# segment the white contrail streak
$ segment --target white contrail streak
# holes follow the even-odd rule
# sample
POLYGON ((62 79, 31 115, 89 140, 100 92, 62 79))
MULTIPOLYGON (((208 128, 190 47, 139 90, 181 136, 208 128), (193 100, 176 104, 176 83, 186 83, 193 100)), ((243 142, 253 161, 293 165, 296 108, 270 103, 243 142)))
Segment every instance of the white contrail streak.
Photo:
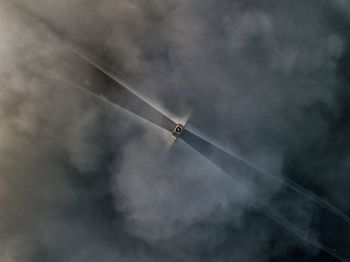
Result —
MULTIPOLYGON (((341 255, 337 254, 335 250, 331 248, 327 247, 323 245, 317 241, 309 238, 305 233, 286 219, 274 208, 268 203, 260 199, 259 197, 246 187, 244 183, 240 181, 235 177, 231 175, 226 172, 213 162, 211 160, 200 154, 205 160, 208 160, 212 164, 219 170, 225 174, 230 178, 255 199, 260 204, 262 208, 260 208, 257 204, 255 208, 274 221, 294 234, 301 239, 322 250, 326 252, 326 253, 342 262, 350 262, 347 258, 343 258, 341 255)), ((197 152, 197 150, 192 147, 185 142, 185 144, 189 146, 193 151, 197 152)))
POLYGON ((335 258, 342 262, 349 262, 349 260, 340 256, 340 255, 336 253, 335 249, 328 248, 317 241, 309 238, 310 237, 306 236, 304 232, 296 227, 290 222, 281 215, 274 208, 270 206, 266 206, 266 204, 256 197, 256 198, 266 209, 267 210, 263 210, 259 209, 260 211, 273 220, 293 233, 305 241, 319 248, 335 258))
MULTIPOLYGON (((59 81, 64 82, 73 87, 77 90, 79 91, 79 95, 87 102, 87 98, 84 96, 88 96, 114 109, 116 109, 125 113, 133 117, 135 117, 142 122, 145 122, 151 124, 159 129, 165 130, 170 133, 170 132, 165 129, 162 128, 150 121, 126 109, 116 104, 101 96, 99 96, 93 92, 65 78, 55 75, 56 76, 53 75, 49 78, 55 79, 59 81)), ((105 109, 100 107, 100 110, 106 115, 112 118, 116 117, 105 109)), ((62 87, 71 92, 73 91, 69 88, 68 88, 63 85, 60 86, 62 87)))
POLYGON ((100 61, 98 61, 94 58, 93 58, 84 51, 75 47, 71 46, 68 46, 70 50, 81 58, 86 62, 106 75, 118 84, 125 88, 126 89, 131 93, 136 96, 143 101, 165 116, 172 120, 173 119, 177 117, 175 116, 159 105, 155 104, 154 102, 147 98, 137 92, 132 88, 125 82, 118 77, 109 67, 105 65, 100 61))
POLYGON ((228 154, 254 169, 258 172, 267 177, 269 177, 274 180, 281 183, 287 187, 298 193, 302 195, 306 198, 316 203, 321 206, 326 208, 332 213, 338 217, 342 218, 346 223, 350 225, 350 219, 347 215, 330 203, 322 199, 318 196, 291 180, 285 177, 282 178, 268 173, 262 170, 256 166, 245 159, 230 151, 229 151, 211 140, 203 136, 198 134, 198 132, 192 132, 202 139, 207 141, 228 154))

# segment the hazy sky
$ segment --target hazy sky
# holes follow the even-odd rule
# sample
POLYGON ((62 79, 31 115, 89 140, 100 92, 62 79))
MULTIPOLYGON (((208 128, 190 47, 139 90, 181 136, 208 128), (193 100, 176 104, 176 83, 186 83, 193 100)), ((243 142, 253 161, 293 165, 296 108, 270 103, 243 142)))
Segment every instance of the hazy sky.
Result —
POLYGON ((285 187, 245 180, 244 187, 179 139, 170 149, 167 145, 168 133, 117 108, 101 106, 69 83, 78 83, 97 91, 116 87, 69 49, 66 42, 78 46, 111 67, 136 90, 180 119, 191 111, 190 128, 246 158, 260 168, 282 179, 288 178, 316 194, 350 216, 350 70, 350 5, 347 0, 254 0, 132 0, 128 1, 52 0, 4 0, 0 5, 0 262, 110 262, 206 261, 211 262, 339 261, 321 249, 302 239, 269 218, 255 195, 262 194, 269 204, 284 214, 311 239, 328 247, 345 259, 350 257, 350 225, 329 210, 290 191, 285 187))

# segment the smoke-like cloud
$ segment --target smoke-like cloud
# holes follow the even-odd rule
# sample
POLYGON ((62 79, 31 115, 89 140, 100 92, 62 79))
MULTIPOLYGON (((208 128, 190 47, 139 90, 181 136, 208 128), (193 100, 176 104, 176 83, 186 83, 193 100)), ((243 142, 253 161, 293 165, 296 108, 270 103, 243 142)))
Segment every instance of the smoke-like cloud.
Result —
MULTIPOLYGON (((0 118, 0 198, 1 208, 0 231, 0 255, 5 262, 50 261, 268 261, 295 259, 305 261, 331 259, 327 254, 296 237, 254 208, 260 202, 253 196, 261 185, 246 181, 247 190, 185 144, 178 140, 170 150, 166 145, 169 134, 116 108, 105 107, 68 82, 75 81, 89 85, 99 83, 92 88, 112 88, 109 82, 99 78, 93 69, 69 50, 61 39, 83 48, 109 65, 140 92, 180 117, 192 111, 188 126, 229 149, 242 155, 263 169, 280 177, 289 177, 349 213, 349 201, 347 169, 349 161, 347 106, 349 96, 346 69, 349 59, 347 26, 350 9, 346 1, 313 0, 306 2, 268 0, 261 2, 247 0, 223 1, 163 1, 151 0, 137 1, 87 0, 38 1, 12 0, 0 4, 0 118)), ((336 237, 323 227, 326 220, 317 208, 302 198, 297 198, 284 188, 271 186, 263 191, 278 210, 291 207, 290 219, 315 239, 326 239, 342 248, 350 243, 338 243, 336 237)))

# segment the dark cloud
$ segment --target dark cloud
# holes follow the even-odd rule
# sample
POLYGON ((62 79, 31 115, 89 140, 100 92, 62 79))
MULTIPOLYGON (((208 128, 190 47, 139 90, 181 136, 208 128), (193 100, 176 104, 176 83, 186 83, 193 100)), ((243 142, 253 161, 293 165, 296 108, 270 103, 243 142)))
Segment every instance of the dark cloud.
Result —
POLYGON ((0 73, 2 86, 0 90, 0 170, 2 182, 0 186, 1 219, 0 226, 0 255, 4 261, 238 261, 337 261, 322 250, 299 238, 263 214, 266 210, 253 194, 263 192, 265 199, 312 239, 335 249, 337 254, 347 257, 349 227, 327 210, 282 186, 264 185, 248 180, 243 182, 247 190, 181 141, 177 141, 172 148, 167 147, 168 133, 117 108, 105 105, 75 87, 69 80, 96 90, 113 88, 112 83, 104 79, 92 68, 66 48, 65 41, 81 47, 113 68, 139 92, 179 118, 193 111, 188 126, 230 150, 243 155, 257 166, 281 178, 288 177, 332 203, 349 215, 348 169, 349 155, 348 93, 349 39, 348 31, 350 6, 343 0, 298 2, 294 1, 192 1, 113 1, 109 0, 97 1, 36 1, 14 0, 0 4, 0 73))

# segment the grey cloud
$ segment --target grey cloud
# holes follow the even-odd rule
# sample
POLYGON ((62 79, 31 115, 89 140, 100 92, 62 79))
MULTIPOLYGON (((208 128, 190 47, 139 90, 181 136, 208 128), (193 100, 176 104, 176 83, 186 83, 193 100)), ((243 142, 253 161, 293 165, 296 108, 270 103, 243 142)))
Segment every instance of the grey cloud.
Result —
MULTIPOLYGON (((338 153, 334 156, 341 164, 329 162, 323 150, 331 142, 334 119, 342 113, 340 99, 345 81, 338 74, 339 60, 347 53, 348 37, 330 25, 327 10, 347 7, 344 1, 310 1, 303 3, 290 0, 279 3, 275 1, 134 1, 19 1, 0 4, 0 41, 2 86, 0 93, 0 170, 5 183, 0 186, 0 201, 2 206, 0 253, 8 261, 238 261, 269 261, 300 249, 308 257, 322 255, 320 251, 283 230, 254 209, 257 201, 238 184, 180 141, 170 149, 166 148, 167 134, 118 110, 104 109, 95 101, 87 99, 65 82, 58 81, 56 76, 88 83, 99 81, 91 68, 68 51, 52 30, 92 53, 110 65, 138 90, 180 117, 193 110, 189 126, 279 176, 289 176, 327 196, 343 207, 348 207, 347 192, 335 190, 346 183, 347 153, 338 153), (327 171, 321 172, 320 162, 327 162, 327 171), (334 169, 339 174, 335 180, 329 176, 334 169), (319 152, 319 156, 312 155, 312 150, 319 152)), ((299 212, 289 218, 317 238, 323 233, 312 220, 321 214, 302 200, 286 196, 286 189, 270 187, 265 190, 277 208, 292 207, 299 212)), ((254 192, 260 185, 247 181, 249 188, 254 192)), ((109 85, 101 80, 101 88, 109 85)))

